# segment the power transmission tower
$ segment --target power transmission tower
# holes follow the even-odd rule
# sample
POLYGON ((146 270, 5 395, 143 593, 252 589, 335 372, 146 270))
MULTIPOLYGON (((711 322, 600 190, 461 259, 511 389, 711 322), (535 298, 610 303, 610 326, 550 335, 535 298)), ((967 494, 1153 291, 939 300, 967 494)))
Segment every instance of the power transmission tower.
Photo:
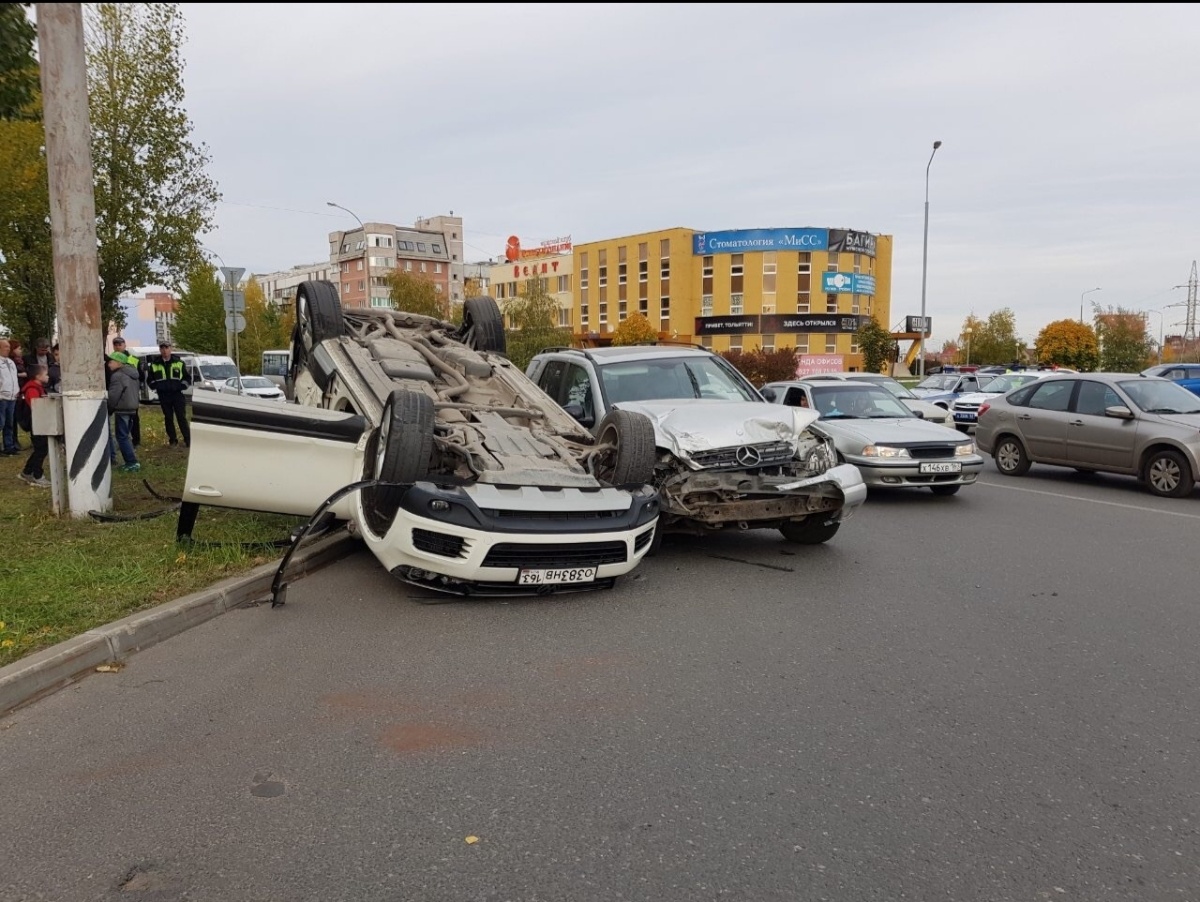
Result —
POLYGON ((1197 336, 1197 298, 1198 288, 1197 263, 1193 260, 1188 283, 1187 310, 1184 331, 1185 348, 1191 342, 1195 341, 1197 336))

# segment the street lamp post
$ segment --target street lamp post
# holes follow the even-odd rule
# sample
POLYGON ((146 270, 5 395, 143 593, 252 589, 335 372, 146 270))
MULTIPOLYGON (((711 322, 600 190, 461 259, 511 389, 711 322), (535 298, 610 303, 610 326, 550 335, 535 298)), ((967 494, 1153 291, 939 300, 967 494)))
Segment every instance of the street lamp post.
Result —
POLYGON ((924 224, 922 267, 920 338, 919 343, 920 350, 919 357, 919 375, 923 378, 925 374, 925 338, 927 333, 926 310, 927 262, 927 256, 929 221, 929 175, 933 158, 943 142, 936 139, 933 143, 933 149, 927 165, 925 185, 924 224))
POLYGON ((1083 292, 1081 295, 1080 318, 1080 323, 1084 324, 1084 299, 1086 295, 1095 292, 1102 290, 1102 289, 1098 287, 1083 292))
POLYGON ((369 248, 367 246, 367 236, 364 223, 354 212, 343 206, 333 202, 327 202, 327 205, 341 210, 350 214, 358 223, 363 232, 363 240, 364 248, 363 252, 364 274, 364 284, 366 287, 364 294, 364 306, 369 306, 370 288, 369 248))
POLYGON ((973 332, 972 328, 968 327, 964 329, 964 333, 966 340, 966 358, 965 365, 970 365, 970 345, 971 337, 973 332))
POLYGON ((1163 360, 1164 325, 1165 313, 1165 309, 1155 309, 1143 312, 1146 314, 1153 314, 1159 316, 1160 326, 1160 331, 1158 343, 1157 361, 1160 366, 1163 360))

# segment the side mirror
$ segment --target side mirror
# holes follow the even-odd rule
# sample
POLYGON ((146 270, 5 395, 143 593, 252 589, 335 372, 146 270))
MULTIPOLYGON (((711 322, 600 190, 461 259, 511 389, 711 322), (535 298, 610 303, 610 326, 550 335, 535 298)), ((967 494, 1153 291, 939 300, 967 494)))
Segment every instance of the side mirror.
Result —
POLYGON ((1105 408, 1105 416, 1121 419, 1129 420, 1134 419, 1134 412, 1129 408, 1122 405, 1116 405, 1105 408))
POLYGON ((583 407, 579 402, 571 402, 563 406, 564 411, 583 426, 591 428, 594 424, 594 418, 585 414, 583 407))
POLYGON ((911 410, 914 416, 920 419, 924 419, 925 415, 923 411, 919 410, 911 410))
POLYGON ((778 396, 775 390, 771 388, 763 388, 760 392, 763 398, 769 402, 774 403, 777 401, 778 396))

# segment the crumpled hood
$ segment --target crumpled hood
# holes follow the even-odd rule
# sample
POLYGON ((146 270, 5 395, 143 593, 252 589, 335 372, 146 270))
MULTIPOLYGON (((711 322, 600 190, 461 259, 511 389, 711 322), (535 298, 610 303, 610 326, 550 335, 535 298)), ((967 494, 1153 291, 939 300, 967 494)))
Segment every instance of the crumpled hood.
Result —
POLYGON ((819 417, 814 411, 761 402, 746 402, 705 399, 673 399, 624 402, 612 406, 640 413, 649 418, 654 426, 658 446, 669 449, 678 456, 688 457, 692 452, 787 440, 796 446, 801 432, 819 417))

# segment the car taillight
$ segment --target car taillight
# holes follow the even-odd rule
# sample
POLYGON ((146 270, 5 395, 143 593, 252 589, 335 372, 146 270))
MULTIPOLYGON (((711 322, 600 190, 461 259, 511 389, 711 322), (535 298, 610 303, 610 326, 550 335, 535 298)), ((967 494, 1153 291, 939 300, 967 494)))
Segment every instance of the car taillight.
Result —
POLYGON ((977 413, 977 418, 983 416, 990 408, 990 404, 987 402, 983 402, 979 407, 977 413))

